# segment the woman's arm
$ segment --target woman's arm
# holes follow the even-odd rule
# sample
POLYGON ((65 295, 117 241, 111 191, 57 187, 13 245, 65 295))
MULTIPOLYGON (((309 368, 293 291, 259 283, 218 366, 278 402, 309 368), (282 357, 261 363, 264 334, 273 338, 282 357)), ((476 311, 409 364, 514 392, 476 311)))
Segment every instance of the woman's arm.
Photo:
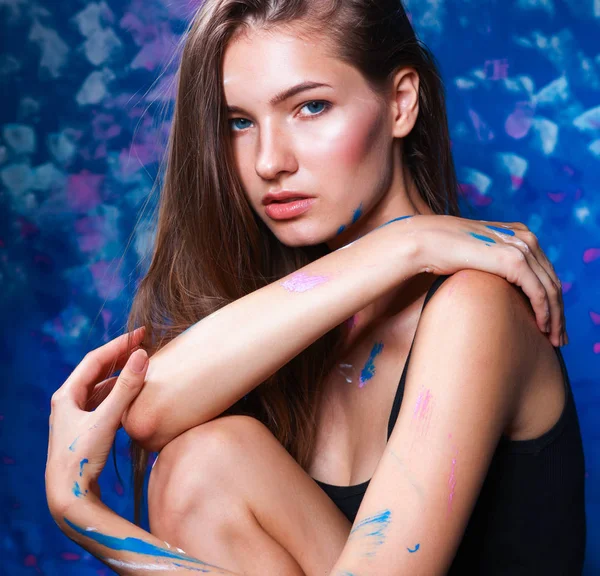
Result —
POLYGON ((118 574, 129 576, 163 574, 167 571, 174 575, 208 574, 235 575, 235 573, 195 558, 161 540, 139 527, 122 518, 105 505, 89 491, 83 499, 71 498, 70 505, 63 507, 51 507, 50 511, 56 523, 67 536, 106 564, 118 574))
POLYGON ((219 415, 320 337, 377 298, 420 272, 448 274, 464 268, 473 268, 497 274, 522 287, 534 304, 542 330, 553 307, 553 335, 557 340, 562 330, 560 300, 556 292, 549 294, 543 282, 553 286, 553 280, 536 259, 547 261, 541 252, 519 240, 509 228, 503 233, 490 229, 485 223, 447 216, 419 216, 381 226, 358 240, 309 264, 293 274, 239 299, 197 323, 152 356, 144 389, 124 417, 123 424, 129 434, 149 450, 159 450, 176 436, 219 415))
POLYGON ((135 346, 141 342, 144 332, 143 327, 130 334, 121 336, 88 353, 58 390, 52 396, 49 423, 48 452, 45 473, 46 498, 51 515, 61 530, 69 537, 103 561, 120 574, 155 574, 166 570, 180 574, 194 572, 217 574, 233 574, 192 557, 162 541, 120 517, 102 503, 98 481, 99 476, 104 467, 124 411, 142 388, 148 364, 146 351, 138 350, 129 356, 127 348, 128 336, 135 346), (121 371, 119 376, 101 381, 102 395, 89 396, 111 363, 116 361, 116 369, 121 371))
POLYGON ((490 275, 470 271, 452 276, 438 289, 421 316, 411 357, 401 409, 388 443, 360 507, 348 540, 331 574, 378 574, 385 576, 408 574, 432 576, 446 574, 458 547, 478 496, 498 442, 515 413, 522 385, 529 378, 539 350, 545 345, 522 298, 507 282, 490 275))
POLYGON ((200 321, 161 349, 151 357, 144 388, 124 417, 123 424, 127 432, 149 450, 159 450, 180 433, 216 417, 257 386, 320 337, 375 299, 417 273, 417 246, 412 236, 398 234, 398 228, 411 220, 377 230, 346 247, 326 255, 280 281, 270 284, 239 299, 200 321))

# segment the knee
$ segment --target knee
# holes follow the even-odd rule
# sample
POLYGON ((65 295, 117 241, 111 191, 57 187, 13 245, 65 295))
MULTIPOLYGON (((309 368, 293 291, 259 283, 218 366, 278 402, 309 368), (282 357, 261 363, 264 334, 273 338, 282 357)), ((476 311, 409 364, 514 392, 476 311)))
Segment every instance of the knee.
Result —
POLYGON ((264 425, 254 418, 248 416, 234 415, 220 417, 204 424, 190 429, 173 440, 163 448, 151 472, 148 488, 148 503, 150 520, 161 518, 161 523, 167 518, 174 521, 197 510, 208 502, 217 500, 234 487, 237 471, 240 461, 248 459, 252 451, 270 432, 264 425))

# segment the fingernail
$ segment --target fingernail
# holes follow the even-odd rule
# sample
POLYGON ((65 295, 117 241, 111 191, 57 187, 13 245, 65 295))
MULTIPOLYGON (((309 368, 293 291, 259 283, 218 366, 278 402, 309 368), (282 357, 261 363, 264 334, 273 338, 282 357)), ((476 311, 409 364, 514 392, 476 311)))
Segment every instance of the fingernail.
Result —
POLYGON ((132 371, 138 373, 142 372, 145 367, 147 360, 147 355, 144 349, 139 349, 134 352, 130 357, 127 364, 132 371))

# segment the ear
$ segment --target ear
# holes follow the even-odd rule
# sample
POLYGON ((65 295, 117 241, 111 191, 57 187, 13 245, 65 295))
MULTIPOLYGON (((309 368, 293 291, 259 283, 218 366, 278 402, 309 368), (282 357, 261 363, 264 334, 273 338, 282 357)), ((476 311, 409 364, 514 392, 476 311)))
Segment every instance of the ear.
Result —
POLYGON ((407 67, 400 70, 395 74, 393 82, 392 104, 393 124, 393 137, 402 138, 409 134, 415 125, 419 110, 419 77, 417 72, 412 68, 407 67))

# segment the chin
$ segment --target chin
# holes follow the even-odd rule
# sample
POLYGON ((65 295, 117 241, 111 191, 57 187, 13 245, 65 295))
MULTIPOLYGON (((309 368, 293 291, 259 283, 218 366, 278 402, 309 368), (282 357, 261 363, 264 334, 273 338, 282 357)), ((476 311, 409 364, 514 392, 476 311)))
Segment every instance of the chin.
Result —
POLYGON ((294 248, 317 245, 327 242, 331 237, 331 233, 328 234, 325 230, 320 231, 314 226, 294 226, 291 220, 282 224, 278 223, 269 226, 272 233, 281 243, 289 247, 294 248))

